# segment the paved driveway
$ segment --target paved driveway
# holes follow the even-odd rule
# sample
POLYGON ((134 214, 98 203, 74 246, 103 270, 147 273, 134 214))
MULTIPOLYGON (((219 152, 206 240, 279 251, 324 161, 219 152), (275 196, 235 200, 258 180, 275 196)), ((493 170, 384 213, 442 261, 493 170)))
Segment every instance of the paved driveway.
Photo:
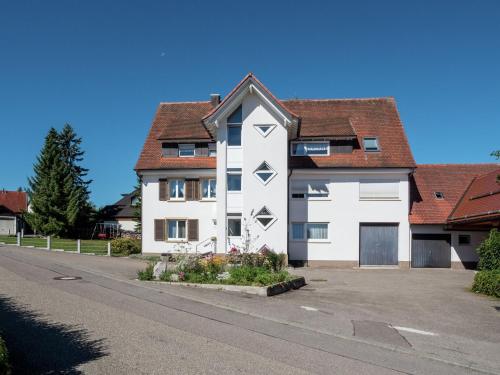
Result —
POLYGON ((420 270, 321 270, 299 269, 293 272, 305 275, 309 284, 301 290, 270 298, 135 281, 135 270, 145 264, 139 260, 94 257, 0 246, 0 327, 11 348, 15 364, 26 373, 46 373, 50 372, 110 374, 121 373, 261 373, 265 374, 334 373, 420 373, 425 374, 500 373, 500 327, 498 301, 467 292, 473 275, 470 271, 420 270), (53 279, 65 275, 79 276, 81 280, 61 281, 53 279))

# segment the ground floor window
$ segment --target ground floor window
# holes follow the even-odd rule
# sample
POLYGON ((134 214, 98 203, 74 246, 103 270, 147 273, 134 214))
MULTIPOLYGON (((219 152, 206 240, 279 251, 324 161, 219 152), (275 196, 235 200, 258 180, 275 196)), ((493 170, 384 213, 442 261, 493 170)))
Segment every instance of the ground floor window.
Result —
POLYGON ((232 215, 228 214, 227 224, 228 232, 228 236, 231 237, 241 237, 241 215, 232 215))
POLYGON ((215 199, 216 197, 216 180, 214 179, 206 179, 202 180, 202 198, 205 199, 215 199))
POLYGON ((186 220, 169 220, 171 219, 167 220, 168 234, 168 240, 185 240, 186 238, 186 220))
POLYGON ((300 222, 298 223, 292 223, 292 240, 301 241, 301 240, 324 241, 328 240, 328 223, 308 223, 300 222))

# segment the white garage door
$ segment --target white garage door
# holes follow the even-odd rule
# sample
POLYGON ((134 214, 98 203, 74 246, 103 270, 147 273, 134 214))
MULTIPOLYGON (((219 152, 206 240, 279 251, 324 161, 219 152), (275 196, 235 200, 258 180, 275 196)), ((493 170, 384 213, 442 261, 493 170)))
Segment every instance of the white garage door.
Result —
POLYGON ((4 217, 0 217, 0 234, 2 235, 15 234, 16 229, 15 226, 15 220, 14 218, 4 217))

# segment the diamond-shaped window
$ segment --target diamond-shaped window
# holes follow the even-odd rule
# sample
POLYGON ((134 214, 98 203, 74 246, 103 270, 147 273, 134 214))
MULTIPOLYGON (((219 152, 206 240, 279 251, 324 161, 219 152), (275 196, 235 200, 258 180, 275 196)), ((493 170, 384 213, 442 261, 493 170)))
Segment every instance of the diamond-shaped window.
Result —
POLYGON ((255 216, 256 221, 261 225, 264 230, 268 230, 266 229, 271 226, 277 219, 265 205, 255 216))
POLYGON ((254 125, 255 129, 264 137, 265 137, 277 126, 274 124, 256 124, 258 125, 254 125))
POLYGON ((263 162, 254 172, 254 175, 265 185, 277 174, 269 165, 267 162, 263 162))

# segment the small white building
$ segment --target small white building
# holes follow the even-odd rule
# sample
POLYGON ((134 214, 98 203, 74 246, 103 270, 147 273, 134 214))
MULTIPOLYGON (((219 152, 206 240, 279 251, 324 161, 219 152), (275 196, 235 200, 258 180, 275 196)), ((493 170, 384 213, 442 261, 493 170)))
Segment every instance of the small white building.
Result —
POLYGON ((28 211, 28 198, 26 192, 18 191, 12 191, 0 190, 0 235, 16 235, 16 233, 23 231, 25 225, 22 214, 28 211))
POLYGON ((144 253, 157 253, 181 251, 226 253, 233 246, 255 251, 266 248, 285 253, 291 263, 345 267, 372 266, 409 266, 411 260, 410 187, 416 166, 393 98, 297 100, 278 100, 254 75, 249 74, 221 101, 219 95, 212 95, 210 101, 160 104, 135 169, 142 180, 142 248, 144 253))

